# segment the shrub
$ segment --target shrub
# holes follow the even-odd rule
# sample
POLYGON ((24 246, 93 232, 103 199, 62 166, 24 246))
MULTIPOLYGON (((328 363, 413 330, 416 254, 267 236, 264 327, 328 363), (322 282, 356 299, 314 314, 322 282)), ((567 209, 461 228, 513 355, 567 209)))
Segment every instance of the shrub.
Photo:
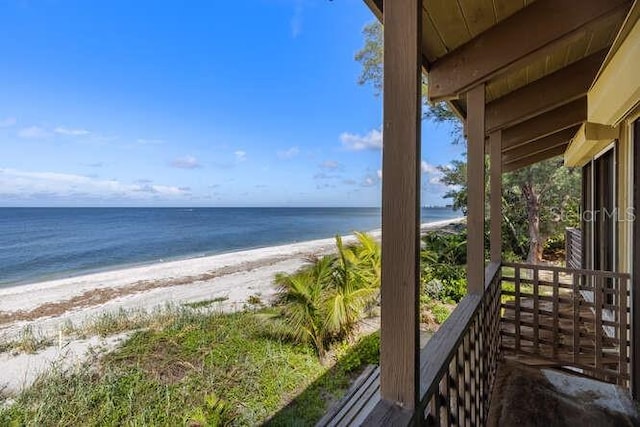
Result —
POLYGON ((467 283, 464 265, 466 261, 466 232, 451 233, 439 231, 441 232, 430 232, 423 237, 423 248, 421 252, 421 279, 424 294, 430 299, 446 302, 459 302, 466 294, 467 283))
POLYGON ((339 363, 342 370, 346 373, 354 371, 364 365, 375 364, 379 364, 380 342, 380 336, 378 331, 358 339, 360 340, 353 346, 349 347, 345 344, 342 350, 337 352, 339 356, 343 353, 345 354, 340 357, 339 363))
POLYGON ((439 231, 434 231, 426 234, 423 238, 423 249, 421 254, 423 260, 430 264, 464 265, 466 262, 466 231, 454 233, 439 231))
POLYGON ((461 266, 452 266, 444 264, 437 264, 426 268, 422 278, 423 287, 423 291, 429 298, 445 302, 458 302, 467 294, 467 282, 465 269, 461 266))
POLYGON ((449 317, 450 313, 449 309, 444 305, 439 303, 435 303, 431 309, 431 313, 432 312, 437 323, 440 324, 444 323, 447 319, 449 317))

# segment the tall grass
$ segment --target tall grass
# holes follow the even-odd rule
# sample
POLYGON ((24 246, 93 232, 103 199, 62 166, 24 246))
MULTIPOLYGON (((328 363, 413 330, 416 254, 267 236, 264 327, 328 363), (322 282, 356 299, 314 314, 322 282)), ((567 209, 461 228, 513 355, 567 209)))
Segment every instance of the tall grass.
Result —
MULTIPOLYGON (((39 378, 31 388, 17 396, 14 403, 0 410, 0 425, 52 426, 69 425, 139 425, 169 426, 188 425, 257 425, 272 417, 304 391, 307 398, 298 401, 301 409, 289 408, 287 414, 274 418, 275 425, 290 425, 296 420, 303 424, 313 424, 326 410, 327 401, 344 392, 349 383, 351 370, 334 370, 320 364, 311 347, 280 339, 268 321, 275 313, 269 310, 230 314, 208 313, 190 309, 160 310, 142 322, 134 316, 132 322, 137 325, 145 324, 148 328, 134 333, 120 348, 109 354, 96 357, 79 366, 66 370, 55 368, 39 378), (320 388, 312 388, 313 393, 305 391, 313 383, 320 383, 320 388)), ((105 317, 95 324, 96 331, 109 332, 125 327, 124 314, 120 313, 111 317, 105 317)))

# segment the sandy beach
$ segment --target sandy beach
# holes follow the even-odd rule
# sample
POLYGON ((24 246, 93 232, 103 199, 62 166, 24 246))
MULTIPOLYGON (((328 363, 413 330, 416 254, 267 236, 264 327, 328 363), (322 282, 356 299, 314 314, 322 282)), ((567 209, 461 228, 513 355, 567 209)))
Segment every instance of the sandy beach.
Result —
MULTIPOLYGON (((64 326, 71 323, 78 325, 103 313, 134 309, 148 310, 170 303, 176 305, 207 300, 225 299, 215 305, 218 310, 231 311, 243 309, 251 296, 257 296, 265 303, 269 303, 275 294, 274 277, 278 272, 292 273, 302 266, 310 257, 331 253, 335 248, 335 239, 330 238, 183 260, 165 262, 92 274, 69 278, 0 289, 0 341, 16 338, 26 327, 30 327, 40 335, 57 337, 64 326)), ((1 373, 20 368, 25 364, 9 354, 0 354, 0 386, 4 383, 16 384, 16 377, 24 379, 29 375, 19 371, 11 375, 1 373)), ((447 225, 463 222, 464 218, 428 223, 422 226, 423 231, 441 228, 447 225)), ((345 242, 355 241, 353 236, 345 236, 345 242)), ((380 236, 380 230, 369 233, 376 237, 380 236)), ((40 366, 36 359, 28 363, 40 366)), ((47 360, 54 357, 49 349, 47 360)))

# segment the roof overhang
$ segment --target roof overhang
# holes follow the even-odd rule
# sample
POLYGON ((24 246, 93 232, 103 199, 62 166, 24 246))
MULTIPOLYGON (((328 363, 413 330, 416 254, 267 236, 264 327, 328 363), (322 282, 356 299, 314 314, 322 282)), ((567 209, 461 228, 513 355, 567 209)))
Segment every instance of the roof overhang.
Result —
MULTIPOLYGON (((485 84, 486 136, 493 132, 502 131, 502 162, 504 171, 514 170, 553 156, 562 155, 580 127, 588 118, 587 95, 591 104, 591 89, 607 60, 615 62, 610 53, 612 46, 640 55, 640 48, 619 43, 620 33, 632 31, 624 25, 636 11, 631 0, 480 0, 470 1, 431 0, 424 1, 422 13, 422 61, 429 85, 429 98, 431 102, 445 101, 462 120, 466 119, 466 92, 481 83, 485 84)), ((382 0, 364 0, 378 18, 383 21, 384 5, 382 0)), ((638 71, 630 68, 619 68, 627 74, 638 71)))

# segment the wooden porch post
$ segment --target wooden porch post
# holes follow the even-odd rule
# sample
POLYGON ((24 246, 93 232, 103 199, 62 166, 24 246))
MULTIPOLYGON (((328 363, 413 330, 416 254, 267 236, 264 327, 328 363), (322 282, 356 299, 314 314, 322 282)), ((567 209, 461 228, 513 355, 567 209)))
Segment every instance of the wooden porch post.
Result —
POLYGON ((640 119, 634 122, 633 135, 633 146, 632 150, 633 162, 633 211, 636 216, 633 221, 632 236, 632 255, 633 259, 631 269, 632 276, 630 284, 631 296, 631 350, 631 384, 632 396, 636 401, 640 400, 640 225, 638 215, 640 215, 640 119))
POLYGON ((381 398, 409 409, 414 409, 418 399, 419 389, 419 342, 418 327, 420 192, 421 78, 421 24, 422 0, 396 0, 384 2, 384 51, 385 65, 383 94, 384 98, 382 213, 381 341, 381 398))
POLYGON ((500 262, 502 250, 502 234, 501 230, 502 222, 502 211, 501 207, 502 191, 502 156, 501 131, 499 130, 490 134, 489 140, 490 148, 490 184, 491 188, 490 197, 490 258, 491 262, 500 262))
POLYGON ((467 106, 468 110, 467 117, 468 156, 467 164, 468 200, 467 227, 467 267, 468 293, 480 294, 484 292, 484 219, 485 185, 485 85, 481 84, 468 91, 467 96, 467 106))

